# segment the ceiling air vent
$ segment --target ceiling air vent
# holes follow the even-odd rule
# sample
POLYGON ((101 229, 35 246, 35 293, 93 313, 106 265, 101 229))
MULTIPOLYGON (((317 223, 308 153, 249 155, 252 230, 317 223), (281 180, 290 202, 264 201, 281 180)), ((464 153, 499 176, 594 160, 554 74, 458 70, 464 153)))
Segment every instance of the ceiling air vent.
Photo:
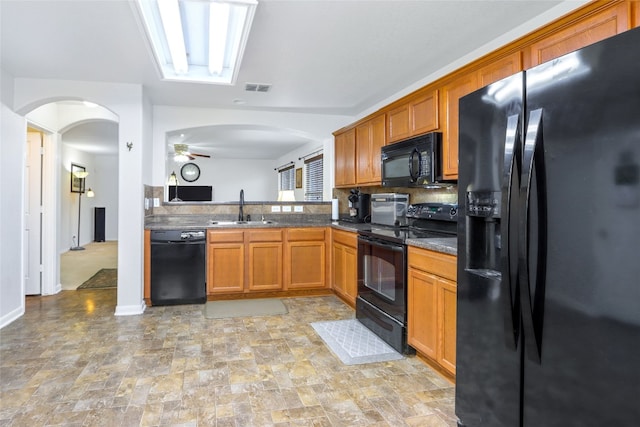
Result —
POLYGON ((268 84, 249 83, 245 83, 245 91, 254 92, 261 92, 265 93, 269 91, 272 85, 268 84))

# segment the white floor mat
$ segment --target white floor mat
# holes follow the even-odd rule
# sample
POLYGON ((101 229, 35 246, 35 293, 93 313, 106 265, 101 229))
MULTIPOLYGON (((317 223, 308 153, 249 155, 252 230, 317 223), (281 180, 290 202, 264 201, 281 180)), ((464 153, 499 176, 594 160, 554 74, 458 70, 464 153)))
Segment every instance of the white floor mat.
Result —
POLYGON ((351 365, 385 361, 403 359, 402 355, 396 351, 380 338, 363 325, 357 319, 350 319, 346 320, 318 322, 311 323, 311 325, 332 351, 344 364, 351 365))

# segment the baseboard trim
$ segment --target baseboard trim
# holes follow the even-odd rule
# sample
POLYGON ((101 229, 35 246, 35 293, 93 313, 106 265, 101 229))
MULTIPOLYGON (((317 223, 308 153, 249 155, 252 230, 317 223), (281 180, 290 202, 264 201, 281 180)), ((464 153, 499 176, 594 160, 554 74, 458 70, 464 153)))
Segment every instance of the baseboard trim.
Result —
POLYGON ((123 306, 117 305, 114 315, 117 316, 125 316, 138 315, 143 314, 146 308, 146 305, 143 299, 140 305, 135 305, 123 306))
POLYGON ((16 320, 24 315, 25 311, 24 296, 23 298, 23 303, 19 307, 3 316, 0 319, 0 329, 1 329, 10 324, 16 320))

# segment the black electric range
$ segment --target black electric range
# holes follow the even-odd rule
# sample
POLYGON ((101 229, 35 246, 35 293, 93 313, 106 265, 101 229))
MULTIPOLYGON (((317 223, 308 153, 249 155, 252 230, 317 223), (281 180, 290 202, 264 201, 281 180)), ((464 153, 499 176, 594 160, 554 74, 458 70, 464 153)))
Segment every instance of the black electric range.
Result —
POLYGON ((373 238, 377 238, 395 243, 404 244, 407 239, 455 237, 457 232, 457 204, 431 203, 421 203, 408 206, 407 212, 408 226, 393 226, 377 224, 372 223, 369 229, 360 230, 359 234, 373 238))

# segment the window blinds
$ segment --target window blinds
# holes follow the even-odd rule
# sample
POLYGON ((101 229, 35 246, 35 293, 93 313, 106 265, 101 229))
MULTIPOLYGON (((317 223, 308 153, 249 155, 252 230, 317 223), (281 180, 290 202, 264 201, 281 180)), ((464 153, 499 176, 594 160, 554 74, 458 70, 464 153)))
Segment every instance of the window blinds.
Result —
POLYGON ((305 160, 305 201, 323 201, 323 154, 305 160))
POLYGON ((280 181, 280 191, 294 190, 295 186, 295 172, 294 165, 283 169, 279 171, 280 181))

